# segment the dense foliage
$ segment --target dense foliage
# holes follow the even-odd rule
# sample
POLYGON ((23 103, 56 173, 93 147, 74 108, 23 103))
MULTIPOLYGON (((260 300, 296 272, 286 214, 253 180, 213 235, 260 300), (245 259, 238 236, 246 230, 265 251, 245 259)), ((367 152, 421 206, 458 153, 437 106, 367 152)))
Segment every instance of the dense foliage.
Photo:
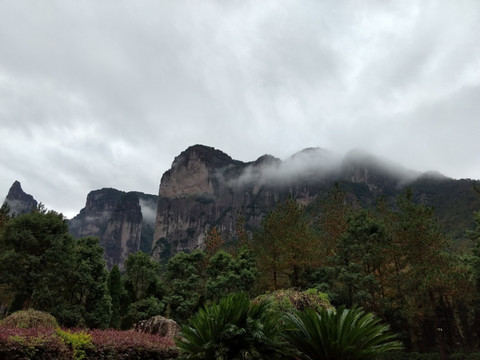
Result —
POLYGON ((264 219, 261 227, 253 231, 245 231, 245 217, 240 216, 234 238, 224 239, 214 225, 206 234, 206 249, 176 254, 163 268, 143 252, 131 254, 122 268, 115 266, 107 273, 102 250, 96 238, 72 238, 62 215, 45 209, 41 205, 30 214, 10 217, 6 206, 0 207, 0 311, 6 315, 21 309, 33 308, 53 314, 61 326, 76 327, 130 329, 135 322, 160 314, 192 327, 192 319, 219 307, 224 298, 235 292, 242 292, 249 298, 272 299, 280 313, 294 303, 289 297, 273 298, 273 294, 285 294, 295 288, 294 294, 320 294, 337 308, 361 307, 388 324, 408 351, 437 352, 444 356, 455 351, 474 351, 480 348, 480 211, 472 214, 477 228, 465 233, 465 240, 460 248, 452 245, 433 209, 422 204, 412 191, 406 190, 393 202, 380 198, 374 206, 364 206, 338 186, 334 186, 329 193, 304 207, 292 199, 279 203, 264 219))
POLYGON ((268 303, 251 304, 246 294, 236 293, 221 299, 218 304, 214 303, 203 308, 182 328, 181 336, 176 343, 182 354, 182 359, 215 360, 244 359, 281 359, 292 351, 282 336, 283 327, 280 320, 281 313, 267 311, 268 303))
POLYGON ((154 335, 140 333, 133 331, 102 330, 98 329, 86 331, 80 330, 69 330, 37 328, 27 329, 7 327, 0 330, 0 358, 12 360, 34 359, 43 360, 69 360, 126 359, 166 359, 173 359, 177 357, 178 353, 174 348, 173 340, 154 335))
POLYGON ((44 312, 36 310, 30 309, 25 310, 21 310, 13 313, 8 316, 0 322, 0 328, 26 328, 24 329, 37 328, 54 329, 58 328, 58 324, 55 318, 51 314, 44 312))
POLYGON ((106 283, 107 275, 103 258, 103 251, 96 238, 74 239, 68 232, 66 221, 62 215, 52 211, 47 211, 41 205, 30 213, 14 217, 2 225, 0 241, 0 286, 7 296, 2 296, 6 301, 10 311, 30 308, 50 312, 60 323, 68 326, 83 325, 94 327, 107 327, 110 320, 110 298, 107 293, 106 283))
POLYGON ((388 333, 389 327, 381 324, 373 315, 357 308, 351 309, 340 308, 336 311, 331 309, 327 310, 321 309, 317 311, 310 309, 286 315, 286 330, 285 337, 294 347, 300 351, 302 359, 311 360, 315 359, 336 360, 361 360, 376 359, 379 354, 401 349, 402 345, 393 335, 388 333))

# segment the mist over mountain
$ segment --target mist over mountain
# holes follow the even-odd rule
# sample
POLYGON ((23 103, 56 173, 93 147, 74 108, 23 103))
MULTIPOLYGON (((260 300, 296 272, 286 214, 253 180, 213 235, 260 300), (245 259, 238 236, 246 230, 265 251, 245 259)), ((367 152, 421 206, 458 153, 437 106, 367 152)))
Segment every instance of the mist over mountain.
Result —
POLYGON ((94 236, 100 238, 100 244, 105 250, 104 257, 107 263, 107 267, 111 268, 114 264, 118 264, 122 267, 124 260, 132 253, 139 251, 149 252, 151 248, 154 221, 155 207, 157 196, 145 194, 138 192, 126 192, 109 188, 91 191, 87 197, 86 204, 79 214, 69 221, 70 232, 76 237, 94 236))
MULTIPOLYGON (((215 225, 226 239, 235 239, 236 224, 239 217, 245 218, 247 230, 253 231, 260 226, 262 219, 275 204, 290 197, 295 198, 297 202, 307 205, 319 200, 337 183, 364 206, 373 206, 380 195, 392 200, 408 185, 413 189, 416 200, 436 207, 438 217, 446 222, 453 205, 457 214, 464 214, 461 223, 467 227, 473 226, 472 211, 480 207, 480 200, 473 189, 480 182, 471 180, 454 180, 435 173, 420 173, 360 150, 354 150, 342 157, 320 148, 308 148, 283 161, 270 155, 265 155, 252 162, 239 162, 221 151, 204 145, 195 145, 188 148, 175 158, 170 169, 162 177, 159 194, 152 253, 155 258, 163 261, 179 251, 189 251, 203 246, 206 232, 215 225), (456 203, 452 204, 452 199, 457 199, 456 203)), ((464 236, 464 228, 457 227, 450 221, 446 229, 456 241, 464 236)))
MULTIPOLYGON (((283 160, 267 154, 250 163, 236 160, 220 150, 202 145, 194 145, 181 152, 173 161, 170 169, 162 175, 158 195, 122 191, 110 188, 95 190, 88 194, 85 206, 69 223, 70 232, 77 237, 96 236, 105 250, 105 259, 109 268, 116 264, 122 265, 128 255, 140 250, 163 262, 179 251, 189 251, 204 247, 206 233, 215 225, 227 242, 235 239, 238 218, 244 219, 247 231, 251 233, 260 226, 263 218, 277 203, 292 196, 299 203, 309 206, 321 201, 334 185, 338 184, 363 206, 374 206, 380 195, 393 202, 396 196, 409 185, 416 201, 435 207, 436 215, 449 236, 458 243, 465 241, 465 230, 473 227, 472 211, 480 209, 480 198, 473 187, 480 187, 480 181, 467 179, 455 180, 433 171, 421 173, 358 149, 350 151, 343 157, 322 148, 307 148, 283 160)), ((17 181, 12 186, 6 200, 12 210, 18 214, 30 211, 37 203, 32 196, 24 193, 17 181)))

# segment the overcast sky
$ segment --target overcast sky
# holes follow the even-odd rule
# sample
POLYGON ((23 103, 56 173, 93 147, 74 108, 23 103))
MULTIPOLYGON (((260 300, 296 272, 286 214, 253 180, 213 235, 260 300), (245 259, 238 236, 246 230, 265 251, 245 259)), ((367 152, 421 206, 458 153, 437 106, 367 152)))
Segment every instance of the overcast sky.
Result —
POLYGON ((480 0, 411 1, 260 0, 120 0, 48 1, 0 0, 0 197, 4 198, 13 182, 19 179, 24 190, 46 205, 71 217, 84 207, 88 191, 106 187, 157 194, 161 176, 179 153, 195 143, 213 146, 242 161, 252 161, 267 153, 283 159, 306 147, 321 147, 340 153, 359 147, 415 170, 435 170, 454 178, 480 178, 480 0))

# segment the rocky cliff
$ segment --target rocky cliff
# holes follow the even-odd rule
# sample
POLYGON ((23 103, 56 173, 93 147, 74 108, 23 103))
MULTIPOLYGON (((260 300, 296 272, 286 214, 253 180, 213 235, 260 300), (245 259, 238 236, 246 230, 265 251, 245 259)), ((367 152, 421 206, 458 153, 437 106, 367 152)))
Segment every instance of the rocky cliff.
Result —
POLYGON ((35 200, 33 196, 24 192, 19 181, 15 181, 10 188, 5 200, 5 204, 6 202, 10 208, 10 214, 14 214, 18 215, 31 212, 32 208, 36 208, 38 205, 37 201, 35 200))
POLYGON ((150 254, 153 234, 155 207, 157 196, 135 192, 125 192, 109 188, 89 192, 87 197, 86 204, 79 214, 69 221, 70 232, 76 237, 94 236, 99 238, 101 246, 105 249, 104 257, 107 263, 109 269, 115 264, 119 264, 121 268, 124 261, 130 254, 141 250, 150 254))
POLYGON ((361 171, 359 161, 347 159, 343 162, 324 149, 307 149, 283 161, 267 154, 252 162, 245 163, 233 159, 225 153, 207 146, 197 145, 190 147, 175 158, 170 169, 162 177, 159 192, 153 249, 154 258, 163 260, 180 251, 188 251, 203 247, 206 233, 213 225, 227 238, 235 238, 237 218, 241 215, 246 221, 247 228, 252 229, 258 227, 266 213, 278 202, 291 196, 303 204, 309 204, 320 194, 324 193, 337 181, 349 178, 349 181, 364 182, 373 185, 377 177, 387 178, 392 183, 398 181, 384 172, 378 174, 378 169, 373 169, 369 172, 361 171))
MULTIPOLYGON (((443 204, 451 204, 457 208, 456 213, 467 215, 471 218, 471 211, 480 207, 480 197, 476 196, 474 189, 480 182, 471 180, 455 180, 440 176, 429 177, 358 150, 350 152, 342 159, 325 150, 317 148, 306 149, 283 161, 267 154, 252 162, 237 161, 221 151, 207 146, 195 145, 187 149, 174 159, 171 167, 162 177, 159 191, 152 256, 163 262, 179 251, 190 251, 204 246, 205 234, 212 226, 216 226, 226 240, 236 237, 236 224, 239 216, 245 219, 247 230, 253 230, 259 226, 264 216, 278 202, 292 195, 299 203, 307 205, 322 197, 337 183, 365 206, 373 206, 380 194, 393 200, 406 185, 413 188, 417 200, 437 207, 439 219, 447 220, 452 210, 443 204), (450 202, 452 189, 466 198, 454 204, 450 202)), ((448 229, 453 237, 462 237, 461 233, 448 229)), ((469 222, 466 227, 474 224, 469 222)))

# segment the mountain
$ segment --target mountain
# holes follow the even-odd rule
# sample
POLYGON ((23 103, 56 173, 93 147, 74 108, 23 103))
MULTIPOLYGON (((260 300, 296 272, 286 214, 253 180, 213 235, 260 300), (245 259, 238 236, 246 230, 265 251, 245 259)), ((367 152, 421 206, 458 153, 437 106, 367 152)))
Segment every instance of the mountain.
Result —
POLYGON ((35 200, 33 196, 24 192, 19 181, 15 181, 10 188, 5 200, 5 204, 6 202, 10 208, 10 214, 14 214, 18 215, 30 212, 32 208, 36 208, 38 205, 37 201, 35 200))
POLYGON ((480 182, 473 180, 455 180, 437 174, 416 172, 359 150, 354 150, 341 159, 324 149, 316 148, 306 149, 283 161, 270 155, 265 155, 252 162, 241 162, 214 148, 201 145, 195 145, 188 148, 175 158, 170 169, 162 175, 159 193, 152 251, 153 257, 163 262, 179 251, 190 251, 204 246, 206 232, 215 225, 227 240, 235 237, 237 220, 240 216, 245 219, 247 230, 251 231, 258 227, 266 213, 278 202, 291 196, 306 206, 321 198, 337 183, 364 206, 373 206, 380 195, 392 201, 407 186, 411 187, 416 200, 435 207, 437 216, 445 227, 445 231, 457 242, 465 239, 465 230, 474 227, 472 211, 480 209, 480 198, 474 189, 480 182))
MULTIPOLYGON (((480 197, 474 187, 480 188, 480 181, 467 179, 455 180, 433 172, 423 173, 412 171, 386 160, 360 150, 353 150, 342 158, 322 148, 310 148, 302 150, 283 161, 271 155, 264 155, 251 162, 238 161, 218 149, 202 145, 193 145, 175 157, 170 169, 162 175, 158 196, 135 192, 128 192, 107 188, 92 191, 87 195, 86 204, 79 214, 69 221, 70 232, 76 237, 97 236, 105 250, 105 259, 109 268, 116 264, 122 265, 128 255, 140 250, 150 254, 156 259, 165 262, 179 251, 190 251, 204 246, 206 232, 215 225, 226 241, 235 239, 237 222, 240 217, 245 221, 246 230, 252 232, 260 226, 263 218, 278 202, 291 197, 313 209, 336 183, 364 207, 374 206, 379 196, 383 196, 393 204, 397 195, 408 186, 412 189, 415 201, 434 207, 436 215, 447 234, 458 244, 462 245, 466 239, 465 231, 474 227, 472 212, 480 209, 480 197)), ((5 200, 16 214, 28 212, 38 204, 32 196, 24 193, 19 182, 15 180, 5 200)))
POLYGON ((114 264, 118 264, 122 267, 124 261, 130 254, 141 250, 147 253, 151 252, 157 196, 136 192, 125 192, 110 188, 105 188, 90 192, 87 197, 86 204, 79 214, 69 221, 69 230, 76 237, 94 236, 100 238, 100 244, 105 250, 104 257, 107 263, 107 267, 111 268, 114 264))

